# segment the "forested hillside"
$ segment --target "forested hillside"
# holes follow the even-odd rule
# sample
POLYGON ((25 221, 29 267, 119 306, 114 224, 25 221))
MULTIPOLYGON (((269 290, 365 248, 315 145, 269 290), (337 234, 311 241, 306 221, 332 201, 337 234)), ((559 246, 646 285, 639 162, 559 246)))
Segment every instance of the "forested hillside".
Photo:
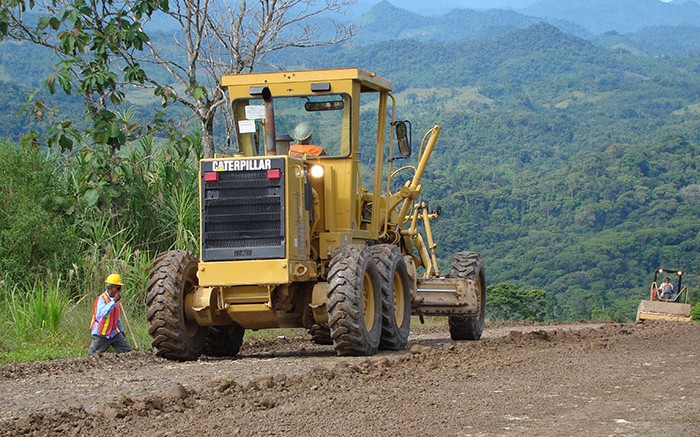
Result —
MULTIPOLYGON (((685 282, 698 294, 700 269, 700 54, 680 55, 693 47, 666 54, 663 45, 649 47, 644 54, 616 46, 619 35, 609 34, 593 42, 513 13, 493 12, 493 21, 483 20, 459 38, 430 30, 432 37, 422 39, 421 16, 391 10, 395 20, 388 25, 368 15, 360 23, 368 33, 343 45, 309 50, 285 50, 270 61, 287 69, 358 66, 393 80, 401 118, 413 121, 414 150, 424 131, 437 122, 444 129, 423 185, 426 200, 442 207, 443 215, 433 227, 442 264, 458 249, 483 252, 489 284, 511 282, 525 288, 545 289, 548 293, 546 317, 560 319, 604 317, 630 321, 639 299, 647 294, 652 271, 659 266, 682 268, 688 272, 685 282), (370 43, 373 32, 394 32, 402 38, 370 43)), ((4 110, 0 115, 0 136, 14 138, 38 126, 16 114, 28 92, 40 86, 51 64, 26 47, 9 46, 0 43, 0 87, 4 110)), ((129 103, 138 105, 139 111, 160 105, 157 100, 141 95, 129 103)), ((62 115, 73 113, 80 120, 80 106, 60 97, 62 115)), ((455 22, 443 21, 445 31, 467 21, 471 13, 454 14, 455 22)), ((140 180, 138 172, 125 182, 140 180)), ((670 36, 667 44, 677 47, 670 36)))
POLYGON ((700 57, 692 56, 671 60, 631 55, 624 51, 604 49, 543 23, 492 40, 439 43, 404 40, 365 46, 294 54, 303 67, 318 68, 353 63, 393 78, 403 117, 411 119, 421 132, 435 122, 445 128, 424 185, 426 197, 443 206, 444 215, 433 228, 443 245, 438 253, 445 259, 452 252, 469 248, 484 253, 490 282, 515 281, 521 285, 544 288, 557 297, 550 302, 549 315, 567 319, 600 315, 630 319, 636 310, 636 301, 646 294, 653 269, 660 266, 679 267, 691 272, 688 282, 697 288, 700 265, 700 143, 700 77, 697 73, 700 57))
POLYGON ((607 32, 594 39, 596 44, 612 49, 619 49, 640 55, 655 56, 668 56, 687 53, 687 54, 700 53, 700 27, 686 24, 675 26, 654 26, 638 31, 624 34, 614 31, 607 32))

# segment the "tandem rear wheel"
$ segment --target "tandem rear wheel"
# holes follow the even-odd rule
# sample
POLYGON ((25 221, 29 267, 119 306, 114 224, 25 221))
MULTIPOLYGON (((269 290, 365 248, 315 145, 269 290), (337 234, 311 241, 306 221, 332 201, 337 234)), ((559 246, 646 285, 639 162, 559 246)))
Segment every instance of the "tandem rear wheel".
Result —
POLYGON ((330 334, 337 355, 372 355, 378 351, 382 330, 382 312, 380 279, 374 259, 368 247, 356 245, 348 245, 337 250, 332 258, 329 266, 327 303, 330 334))

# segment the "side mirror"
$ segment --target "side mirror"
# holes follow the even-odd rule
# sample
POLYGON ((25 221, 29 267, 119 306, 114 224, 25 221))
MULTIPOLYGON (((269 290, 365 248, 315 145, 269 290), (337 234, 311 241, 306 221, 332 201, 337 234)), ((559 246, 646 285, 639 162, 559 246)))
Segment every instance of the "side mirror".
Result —
POLYGON ((399 150, 401 154, 404 158, 411 156, 411 126, 410 122, 406 121, 396 121, 395 126, 396 136, 399 150))

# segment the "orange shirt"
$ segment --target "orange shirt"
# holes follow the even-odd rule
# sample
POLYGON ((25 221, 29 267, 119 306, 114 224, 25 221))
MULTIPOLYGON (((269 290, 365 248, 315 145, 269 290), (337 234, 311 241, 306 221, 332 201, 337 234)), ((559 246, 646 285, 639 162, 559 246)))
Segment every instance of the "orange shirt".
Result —
POLYGON ((295 144, 290 146, 289 153, 290 156, 301 157, 306 154, 306 155, 319 156, 324 153, 323 147, 317 145, 303 144, 295 144))

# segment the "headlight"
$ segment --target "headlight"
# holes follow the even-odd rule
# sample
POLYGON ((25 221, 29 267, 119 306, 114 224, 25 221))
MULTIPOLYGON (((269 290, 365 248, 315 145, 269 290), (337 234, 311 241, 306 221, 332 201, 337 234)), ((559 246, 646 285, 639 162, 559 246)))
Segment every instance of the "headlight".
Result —
POLYGON ((310 173, 311 177, 317 179, 323 177, 324 173, 324 167, 320 165, 313 165, 310 169, 310 173))

